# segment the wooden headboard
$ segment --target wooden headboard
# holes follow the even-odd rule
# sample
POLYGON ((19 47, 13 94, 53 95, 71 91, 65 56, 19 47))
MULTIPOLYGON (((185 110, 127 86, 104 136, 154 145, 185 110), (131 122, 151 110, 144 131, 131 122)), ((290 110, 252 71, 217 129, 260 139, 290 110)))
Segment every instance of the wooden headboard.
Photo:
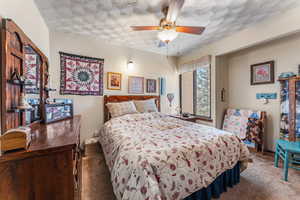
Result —
POLYGON ((155 99, 155 102, 159 111, 160 111, 160 96, 150 95, 105 95, 104 98, 104 122, 108 121, 110 119, 110 115, 106 106, 107 103, 112 103, 128 101, 136 100, 140 100, 155 99))

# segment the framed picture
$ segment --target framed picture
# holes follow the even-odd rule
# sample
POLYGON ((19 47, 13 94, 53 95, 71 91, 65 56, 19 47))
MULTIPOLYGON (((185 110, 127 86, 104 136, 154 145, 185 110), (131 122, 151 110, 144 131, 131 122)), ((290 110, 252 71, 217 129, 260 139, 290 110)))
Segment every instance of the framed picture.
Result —
POLYGON ((157 88, 156 83, 156 79, 146 79, 146 92, 149 93, 156 93, 157 89, 156 91, 157 88))
POLYGON ((128 93, 131 94, 144 94, 144 79, 143 77, 129 76, 128 79, 128 93))
POLYGON ((107 89, 112 90, 121 90, 122 74, 120 73, 112 72, 108 72, 107 75, 107 89))
POLYGON ((274 61, 270 61, 266 62, 257 64, 251 65, 251 85, 264 84, 274 83, 274 61))

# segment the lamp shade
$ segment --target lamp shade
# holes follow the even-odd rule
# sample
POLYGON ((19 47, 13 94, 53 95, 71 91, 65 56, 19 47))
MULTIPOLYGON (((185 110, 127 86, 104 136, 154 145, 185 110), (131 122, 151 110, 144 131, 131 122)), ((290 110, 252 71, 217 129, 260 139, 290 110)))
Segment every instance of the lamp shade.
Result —
POLYGON ((127 67, 129 70, 133 69, 134 65, 133 61, 129 61, 127 65, 127 67))
POLYGON ((173 41, 178 35, 178 31, 177 33, 175 29, 167 29, 160 31, 158 34, 158 38, 162 41, 166 43, 173 41))

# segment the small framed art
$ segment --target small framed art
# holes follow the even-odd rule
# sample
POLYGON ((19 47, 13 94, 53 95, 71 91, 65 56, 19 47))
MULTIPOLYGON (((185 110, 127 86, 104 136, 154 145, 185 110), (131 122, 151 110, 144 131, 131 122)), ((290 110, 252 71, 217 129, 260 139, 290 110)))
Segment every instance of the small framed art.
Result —
POLYGON ((251 66, 251 85, 263 84, 267 84, 274 83, 274 61, 267 61, 269 62, 260 63, 252 65, 251 66))
POLYGON ((144 94, 144 78, 142 77, 133 76, 129 76, 128 79, 128 93, 131 94, 144 94))
POLYGON ((156 79, 146 79, 146 92, 149 93, 156 93, 157 89, 156 91, 157 88, 156 79))
POLYGON ((107 75, 107 89, 112 90, 121 90, 122 78, 122 74, 120 73, 112 72, 108 72, 107 75))

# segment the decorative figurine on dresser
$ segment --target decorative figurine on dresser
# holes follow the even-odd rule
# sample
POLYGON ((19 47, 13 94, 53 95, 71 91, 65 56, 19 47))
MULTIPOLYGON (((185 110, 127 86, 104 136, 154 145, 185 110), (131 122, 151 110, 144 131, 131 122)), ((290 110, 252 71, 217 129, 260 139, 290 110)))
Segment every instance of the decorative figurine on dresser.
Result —
POLYGON ((288 169, 293 168, 297 170, 300 170, 300 115, 300 76, 296 76, 294 73, 290 72, 288 73, 282 73, 279 78, 281 86, 280 97, 281 95, 281 111, 280 134, 280 139, 276 141, 275 162, 275 167, 278 167, 279 158, 283 160, 283 179, 288 182, 288 169))
POLYGON ((0 60, 1 64, 0 73, 1 110, 0 161, 0 200, 28 200, 39 199, 48 200, 52 199, 67 200, 78 199, 80 188, 80 165, 80 128, 81 116, 73 116, 73 104, 68 100, 55 100, 55 105, 60 105, 59 109, 53 109, 54 111, 48 119, 46 118, 49 107, 46 100, 49 99, 49 92, 54 90, 49 87, 49 68, 48 59, 43 53, 11 19, 0 19, 0 33, 1 48, 0 60), (63 113, 56 111, 61 109, 63 113), (46 124, 50 120, 52 124, 46 124))

